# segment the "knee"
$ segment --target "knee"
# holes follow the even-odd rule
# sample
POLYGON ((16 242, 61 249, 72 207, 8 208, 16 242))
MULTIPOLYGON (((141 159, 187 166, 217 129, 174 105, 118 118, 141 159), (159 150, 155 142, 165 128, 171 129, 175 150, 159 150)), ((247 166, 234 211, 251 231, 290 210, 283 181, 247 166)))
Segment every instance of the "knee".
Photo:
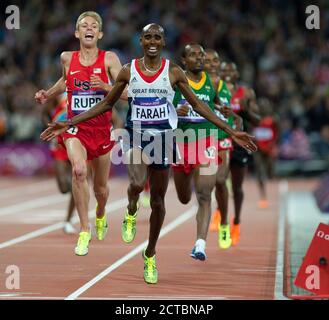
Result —
POLYGON ((62 194, 65 194, 71 191, 71 188, 69 184, 68 183, 60 182, 59 183, 59 189, 62 194))
POLYGON ((165 211, 164 198, 163 198, 159 196, 152 196, 151 194, 150 204, 152 211, 155 211, 160 213, 164 213, 165 211))
POLYGON ((134 193, 138 193, 138 194, 142 192, 144 189, 144 184, 142 183, 136 182, 138 181, 134 181, 130 183, 130 190, 134 193))
POLYGON ((183 195, 178 195, 179 201, 183 204, 187 204, 189 203, 191 199, 191 195, 189 194, 185 194, 183 195))
POLYGON ((100 186, 94 185, 94 193, 96 198, 98 197, 102 197, 107 198, 108 194, 108 187, 106 186, 100 186))
POLYGON ((238 186, 234 188, 233 189, 234 196, 235 195, 242 197, 244 194, 242 187, 243 186, 238 186))
POLYGON ((87 168, 86 163, 81 161, 82 162, 78 162, 73 165, 73 177, 79 182, 83 182, 87 177, 87 168))
POLYGON ((208 203, 210 204, 211 202, 211 190, 205 189, 196 192, 197 199, 200 205, 208 203))

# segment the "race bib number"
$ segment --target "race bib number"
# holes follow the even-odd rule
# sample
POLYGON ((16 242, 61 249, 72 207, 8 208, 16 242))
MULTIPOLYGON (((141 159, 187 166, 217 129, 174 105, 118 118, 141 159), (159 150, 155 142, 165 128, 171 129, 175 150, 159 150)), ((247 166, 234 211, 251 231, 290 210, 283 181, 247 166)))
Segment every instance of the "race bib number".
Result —
POLYGON ((184 100, 182 100, 180 104, 177 105, 178 108, 184 105, 188 105, 189 109, 187 116, 180 116, 178 117, 179 121, 188 122, 203 122, 207 121, 206 119, 201 116, 196 112, 195 112, 189 104, 184 100))
POLYGON ((75 113, 80 113, 88 110, 104 99, 104 95, 89 95, 91 94, 85 95, 82 94, 78 95, 72 95, 71 106, 72 111, 75 113))
POLYGON ((232 147, 232 143, 231 140, 226 138, 227 139, 220 140, 220 147, 223 149, 228 149, 232 147))
POLYGON ((70 127, 67 131, 66 129, 66 132, 72 135, 76 135, 78 132, 78 127, 74 126, 70 127))
POLYGON ((216 148, 213 146, 209 147, 205 150, 205 157, 209 159, 215 159, 216 153, 216 148))

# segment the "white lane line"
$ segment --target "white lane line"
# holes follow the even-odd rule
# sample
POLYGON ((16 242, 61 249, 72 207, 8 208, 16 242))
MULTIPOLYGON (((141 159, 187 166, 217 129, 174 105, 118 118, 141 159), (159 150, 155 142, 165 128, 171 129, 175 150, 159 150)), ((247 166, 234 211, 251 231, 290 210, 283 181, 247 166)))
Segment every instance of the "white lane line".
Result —
MULTIPOLYGON (((55 224, 54 224, 34 231, 13 239, 7 241, 2 243, 0 243, 0 249, 3 249, 8 247, 40 236, 59 229, 63 228, 64 224, 64 222, 60 222, 55 224)), ((118 200, 117 200, 110 203, 110 204, 106 205, 106 212, 112 212, 122 208, 126 206, 128 202, 127 198, 123 198, 118 200)), ((93 210, 89 210, 89 216, 94 218, 95 214, 95 209, 91 209, 93 210)), ((72 220, 72 223, 75 223, 79 221, 79 219, 76 215, 72 220)))
MULTIPOLYGON (((87 283, 75 291, 65 298, 65 300, 74 300, 90 288, 99 281, 105 277, 113 271, 138 254, 142 252, 142 251, 147 245, 148 241, 146 240, 134 249, 111 265, 87 283)), ((195 215, 197 209, 197 205, 193 205, 190 209, 186 211, 173 221, 164 227, 160 233, 159 239, 166 235, 180 225, 188 220, 195 215)))
POLYGON ((277 249, 276 266, 276 272, 275 281, 274 298, 277 300, 289 300, 283 293, 284 277, 284 257, 285 251, 284 253, 285 247, 285 223, 287 206, 287 202, 289 187, 287 179, 279 182, 280 212, 279 211, 278 231, 277 249))
POLYGON ((41 207, 59 203, 68 200, 68 195, 58 194, 54 195, 52 195, 35 199, 34 199, 17 204, 8 206, 1 208, 0 209, 0 216, 2 216, 20 213, 26 213, 27 210, 35 209, 41 207))
POLYGON ((16 194, 24 193, 24 195, 38 193, 40 193, 40 191, 43 191, 56 188, 55 180, 53 179, 48 179, 48 180, 32 183, 27 184, 22 186, 7 188, 6 189, 0 188, 1 193, 0 194, 0 199, 8 197, 18 195, 16 194))

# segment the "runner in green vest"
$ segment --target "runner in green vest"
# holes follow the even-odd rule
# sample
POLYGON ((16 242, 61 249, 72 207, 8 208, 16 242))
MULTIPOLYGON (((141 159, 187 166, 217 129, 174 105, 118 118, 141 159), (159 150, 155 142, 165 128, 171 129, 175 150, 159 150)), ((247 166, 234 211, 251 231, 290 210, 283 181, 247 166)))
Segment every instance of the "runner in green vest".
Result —
MULTIPOLYGON (((218 231, 218 239, 219 247, 223 249, 228 249, 231 245, 232 242, 230 234, 230 228, 228 218, 228 191, 225 182, 228 176, 229 172, 230 153, 232 149, 232 141, 224 131, 218 129, 218 148, 219 156, 222 161, 218 167, 216 178, 216 187, 215 192, 217 204, 217 208, 213 214, 213 218, 210 224, 210 231, 218 231)), ((212 49, 207 49, 206 52, 205 65, 205 69, 209 74, 211 78, 213 86, 217 87, 217 93, 221 103, 226 108, 222 108, 224 115, 218 111, 216 113, 220 118, 228 123, 232 128, 237 122, 241 127, 241 118, 234 114, 230 108, 231 94, 230 90, 227 87, 226 82, 219 78, 220 61, 218 53, 212 49)))
MULTIPOLYGON (((192 186, 193 182, 198 202, 198 209, 196 218, 197 222, 197 232, 196 241, 191 253, 192 258, 204 261, 206 257, 205 249, 207 236, 211 214, 211 193, 215 186, 218 160, 217 141, 218 132, 216 127, 211 123, 194 111, 186 101, 181 92, 177 90, 175 95, 174 102, 178 116, 178 127, 176 131, 176 140, 178 149, 183 159, 177 164, 172 165, 176 189, 179 200, 186 205, 190 201, 192 194, 192 186), (183 134, 188 135, 188 142, 184 142, 183 134)), ((209 75, 203 71, 205 54, 204 49, 198 44, 186 45, 183 52, 182 62, 185 67, 185 71, 190 87, 199 99, 209 106, 210 110, 214 110, 215 103, 219 104, 219 99, 212 85, 209 75)))

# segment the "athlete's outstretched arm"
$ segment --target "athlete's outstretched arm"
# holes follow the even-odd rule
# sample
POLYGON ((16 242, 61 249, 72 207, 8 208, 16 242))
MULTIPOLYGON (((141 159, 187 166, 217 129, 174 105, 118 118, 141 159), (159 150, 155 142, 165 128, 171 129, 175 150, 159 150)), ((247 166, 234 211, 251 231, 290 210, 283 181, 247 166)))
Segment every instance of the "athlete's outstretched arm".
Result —
POLYGON ((177 85, 181 92, 185 98, 190 104, 194 110, 206 119, 211 122, 224 131, 230 135, 237 143, 245 148, 250 151, 256 151, 257 147, 251 139, 252 137, 246 133, 237 131, 233 129, 229 126, 223 121, 202 102, 197 98, 190 88, 186 77, 183 72, 181 68, 174 64, 172 64, 170 70, 170 74, 172 78, 173 85, 177 85))
POLYGON ((130 76, 130 64, 125 65, 119 73, 116 81, 112 89, 107 96, 93 107, 87 111, 75 116, 67 121, 60 122, 56 123, 51 123, 46 130, 42 132, 41 137, 42 140, 50 141, 52 139, 67 130, 70 126, 75 125, 93 118, 111 109, 120 97, 126 86, 129 82, 130 76))
POLYGON ((47 90, 42 89, 38 91, 35 95, 35 99, 37 103, 44 104, 46 103, 50 100, 65 92, 66 90, 66 86, 65 82, 66 78, 66 68, 70 63, 72 55, 72 53, 70 52, 63 52, 61 55, 62 75, 60 79, 51 87, 47 90))

